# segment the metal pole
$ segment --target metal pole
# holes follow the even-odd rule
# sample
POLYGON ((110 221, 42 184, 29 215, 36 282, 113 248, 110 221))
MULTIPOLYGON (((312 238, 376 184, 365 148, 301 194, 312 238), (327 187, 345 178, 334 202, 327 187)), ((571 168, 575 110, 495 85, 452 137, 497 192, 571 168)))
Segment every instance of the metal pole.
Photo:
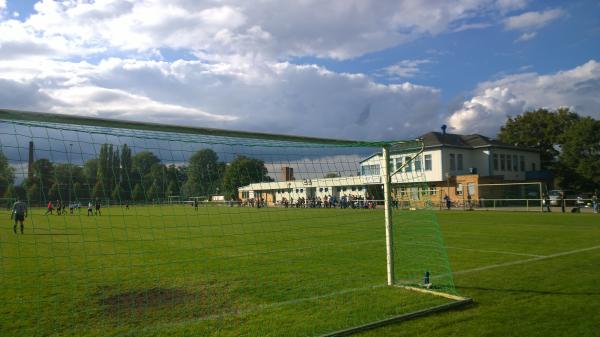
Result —
POLYGON ((542 183, 539 183, 540 195, 540 210, 543 214, 544 208, 543 201, 544 197, 542 193, 542 183))
POLYGON ((389 148, 387 145, 383 147, 383 158, 382 167, 384 194, 385 225, 386 227, 386 244, 387 266, 387 284, 390 286, 394 284, 394 266, 393 259, 394 255, 393 250, 393 235, 391 202, 391 186, 389 166, 389 148))

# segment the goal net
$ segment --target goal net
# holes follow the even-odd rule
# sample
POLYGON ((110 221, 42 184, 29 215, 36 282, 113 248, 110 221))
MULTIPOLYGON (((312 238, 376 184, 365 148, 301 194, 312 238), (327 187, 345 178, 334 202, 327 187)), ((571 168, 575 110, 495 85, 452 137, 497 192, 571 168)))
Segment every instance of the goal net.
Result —
POLYGON ((544 204, 544 197, 545 191, 542 183, 538 182, 521 182, 517 183, 499 183, 481 184, 477 185, 478 189, 477 200, 473 200, 473 206, 480 209, 493 210, 512 210, 535 211, 542 211, 544 204))
MULTIPOLYGON (((374 326, 372 322, 391 321, 412 313, 421 314, 467 302, 456 294, 450 267, 435 214, 430 211, 427 183, 421 167, 421 141, 387 142, 348 141, 216 130, 0 110, 0 172, 5 182, 0 193, 25 202, 28 208, 23 234, 11 232, 8 226, 0 236, 0 325, 7 335, 139 335, 300 336, 326 334, 374 326)), ((2 206, 0 216, 8 220, 8 210, 2 206)))

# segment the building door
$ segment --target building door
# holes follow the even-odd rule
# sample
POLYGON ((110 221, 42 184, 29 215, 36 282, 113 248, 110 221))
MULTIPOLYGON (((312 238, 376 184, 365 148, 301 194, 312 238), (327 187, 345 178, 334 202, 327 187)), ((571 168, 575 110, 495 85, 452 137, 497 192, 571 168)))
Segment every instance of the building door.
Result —
POLYGON ((309 199, 314 198, 316 194, 316 187, 309 187, 307 188, 306 189, 306 198, 309 199))

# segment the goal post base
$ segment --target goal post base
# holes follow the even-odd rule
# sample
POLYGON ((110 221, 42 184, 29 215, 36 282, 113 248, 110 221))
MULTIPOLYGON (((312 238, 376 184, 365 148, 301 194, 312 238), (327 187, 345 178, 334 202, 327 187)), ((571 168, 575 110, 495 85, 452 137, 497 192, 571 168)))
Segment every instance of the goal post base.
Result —
POLYGON ((453 300, 454 302, 444 304, 416 311, 391 317, 357 326, 321 335, 319 337, 334 337, 349 336, 358 333, 386 326, 392 324, 410 320, 416 318, 423 317, 460 308, 466 307, 474 303, 473 299, 445 293, 410 286, 394 285, 396 287, 412 291, 420 292, 453 300))

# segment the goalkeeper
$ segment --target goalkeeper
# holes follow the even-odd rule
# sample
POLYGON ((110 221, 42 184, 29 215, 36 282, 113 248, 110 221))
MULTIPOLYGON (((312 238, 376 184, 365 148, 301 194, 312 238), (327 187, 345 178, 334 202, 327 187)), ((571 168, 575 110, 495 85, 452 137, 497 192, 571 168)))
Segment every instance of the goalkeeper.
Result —
POLYGON ((18 199, 17 200, 13 205, 12 211, 11 214, 11 219, 15 218, 14 219, 13 233, 17 234, 17 224, 20 223, 20 231, 22 235, 24 231, 24 220, 27 216, 27 208, 26 204, 18 199))

